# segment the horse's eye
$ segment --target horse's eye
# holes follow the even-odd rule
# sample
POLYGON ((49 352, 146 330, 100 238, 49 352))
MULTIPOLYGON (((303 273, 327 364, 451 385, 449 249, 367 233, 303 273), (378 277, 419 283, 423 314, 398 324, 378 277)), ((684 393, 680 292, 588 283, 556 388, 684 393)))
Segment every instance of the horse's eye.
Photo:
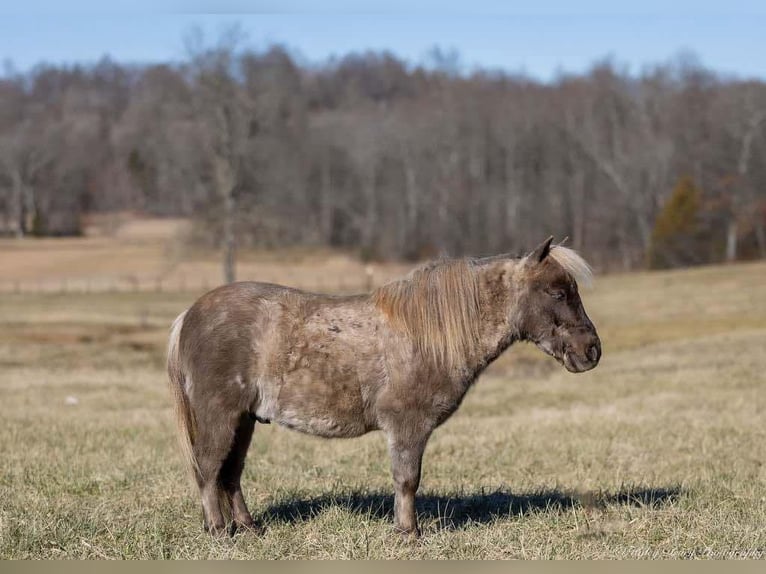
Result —
POLYGON ((561 301, 565 299, 566 295, 564 291, 562 290, 553 290, 548 292, 550 296, 554 299, 558 301, 561 301))

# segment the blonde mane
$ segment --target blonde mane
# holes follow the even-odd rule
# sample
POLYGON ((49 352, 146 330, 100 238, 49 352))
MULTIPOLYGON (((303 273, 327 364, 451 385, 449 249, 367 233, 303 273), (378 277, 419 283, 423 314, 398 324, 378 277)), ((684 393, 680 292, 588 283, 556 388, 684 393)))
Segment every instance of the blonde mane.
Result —
POLYGON ((551 248, 549 256, 559 263, 563 268, 573 276, 578 285, 590 287, 593 281, 593 273, 589 264, 575 251, 569 248, 560 245, 556 245, 551 248))
POLYGON ((388 318, 394 327, 404 331, 410 338, 423 356, 450 369, 464 361, 474 350, 479 337, 479 292, 477 274, 472 261, 463 259, 437 261, 416 269, 404 278, 384 285, 374 291, 371 296, 375 304, 388 318))

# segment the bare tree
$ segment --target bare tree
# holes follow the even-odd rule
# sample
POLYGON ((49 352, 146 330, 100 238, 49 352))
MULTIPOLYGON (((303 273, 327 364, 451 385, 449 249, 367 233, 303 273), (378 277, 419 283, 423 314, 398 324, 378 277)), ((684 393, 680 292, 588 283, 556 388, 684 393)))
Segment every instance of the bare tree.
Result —
MULTIPOLYGON (((740 145, 737 163, 737 183, 740 188, 737 193, 733 193, 731 214, 727 228, 726 261, 731 262, 737 259, 738 225, 744 210, 753 207, 754 201, 752 194, 748 192, 749 186, 748 177, 749 165, 752 152, 753 141, 759 131, 766 122, 766 109, 760 109, 750 113, 740 133, 740 145)), ((754 225, 761 258, 766 258, 766 234, 763 220, 757 218, 754 225)))
MULTIPOLYGON (((657 129, 658 123, 651 116, 651 107, 643 90, 634 88, 635 96, 628 95, 627 80, 620 79, 609 66, 594 69, 593 82, 586 87, 579 109, 568 112, 565 125, 567 134, 593 164, 616 193, 620 204, 626 208, 639 238, 642 253, 649 249, 653 223, 659 200, 667 192, 668 174, 673 152, 672 139, 657 129)), ((631 248, 631 226, 621 226, 621 245, 623 252, 624 267, 635 266, 636 256, 631 248)))
POLYGON ((215 46, 207 48, 199 44, 189 44, 192 54, 187 69, 192 87, 192 114, 199 124, 197 134, 205 156, 209 158, 208 174, 201 173, 202 177, 208 177, 214 193, 221 205, 220 211, 222 226, 221 239, 223 251, 223 278, 226 283, 234 282, 236 275, 236 221, 237 217, 236 194, 242 182, 242 171, 251 138, 254 119, 254 108, 237 78, 240 63, 238 47, 242 40, 241 30, 232 28, 220 38, 215 46))

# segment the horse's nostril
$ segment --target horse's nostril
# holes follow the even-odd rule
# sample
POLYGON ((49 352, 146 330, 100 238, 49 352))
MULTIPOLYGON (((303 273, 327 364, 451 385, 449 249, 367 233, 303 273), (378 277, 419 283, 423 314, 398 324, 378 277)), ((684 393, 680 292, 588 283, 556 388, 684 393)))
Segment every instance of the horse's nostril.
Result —
POLYGON ((592 344, 588 349, 587 351, 587 355, 590 360, 595 362, 598 358, 599 354, 598 346, 596 344, 592 344))

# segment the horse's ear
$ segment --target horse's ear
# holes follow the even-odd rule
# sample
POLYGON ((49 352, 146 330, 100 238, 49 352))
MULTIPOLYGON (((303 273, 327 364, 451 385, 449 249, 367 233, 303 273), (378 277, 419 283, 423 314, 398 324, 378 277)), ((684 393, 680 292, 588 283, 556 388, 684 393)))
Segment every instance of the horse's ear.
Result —
POLYGON ((536 263, 542 262, 546 258, 550 252, 550 247, 554 236, 550 236, 533 251, 528 257, 531 262, 536 263))

